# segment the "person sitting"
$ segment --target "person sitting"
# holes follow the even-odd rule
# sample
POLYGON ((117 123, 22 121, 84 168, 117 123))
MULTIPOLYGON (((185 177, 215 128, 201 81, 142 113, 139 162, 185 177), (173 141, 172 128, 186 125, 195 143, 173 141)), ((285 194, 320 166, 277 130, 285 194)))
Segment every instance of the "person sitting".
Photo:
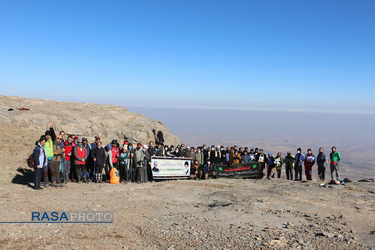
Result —
POLYGON ((190 179, 192 179, 196 180, 198 178, 199 172, 198 173, 199 169, 199 164, 198 160, 194 160, 194 162, 191 168, 191 172, 190 179))

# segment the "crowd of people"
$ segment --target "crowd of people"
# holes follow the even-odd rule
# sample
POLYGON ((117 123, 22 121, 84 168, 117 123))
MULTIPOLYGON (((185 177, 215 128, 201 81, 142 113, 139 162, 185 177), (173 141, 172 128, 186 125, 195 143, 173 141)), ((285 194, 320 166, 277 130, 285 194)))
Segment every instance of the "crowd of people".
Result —
POLYGON ((94 182, 98 183, 109 182, 111 169, 118 169, 121 183, 135 182, 140 183, 153 181, 153 176, 151 168, 151 160, 153 156, 186 158, 192 161, 190 179, 207 179, 216 176, 215 165, 224 165, 233 166, 243 163, 260 162, 266 171, 266 178, 281 178, 282 166, 285 165, 286 179, 291 180, 302 181, 303 165, 307 181, 312 179, 312 168, 316 163, 318 167, 318 173, 321 185, 324 185, 325 179, 326 166, 330 166, 331 178, 339 180, 339 164, 341 157, 334 146, 328 159, 321 147, 316 157, 310 148, 305 155, 299 147, 295 155, 288 151, 284 158, 280 151, 275 156, 271 153, 265 154, 262 149, 252 149, 233 146, 234 147, 214 146, 209 147, 205 144, 198 147, 190 147, 183 144, 175 146, 155 145, 151 140, 147 146, 140 143, 134 145, 126 140, 120 145, 118 141, 114 140, 109 144, 103 145, 100 137, 96 136, 93 143, 89 144, 87 138, 70 135, 66 135, 64 131, 60 131, 57 136, 55 132, 51 121, 48 129, 37 142, 32 154, 33 165, 35 170, 34 181, 34 188, 39 190, 43 179, 45 188, 50 186, 61 187, 70 182, 94 182))

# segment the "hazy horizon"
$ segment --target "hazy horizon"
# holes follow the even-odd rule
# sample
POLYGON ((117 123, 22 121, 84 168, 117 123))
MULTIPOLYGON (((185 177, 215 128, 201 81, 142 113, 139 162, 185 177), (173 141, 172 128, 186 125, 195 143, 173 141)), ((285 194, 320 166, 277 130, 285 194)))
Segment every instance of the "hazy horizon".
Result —
POLYGON ((330 141, 332 145, 338 145, 341 143, 366 146, 375 145, 375 133, 371 132, 375 125, 375 115, 345 114, 307 113, 300 112, 250 111, 231 110, 172 108, 133 107, 129 106, 127 110, 145 115, 153 119, 160 121, 176 135, 180 138, 181 143, 192 144, 197 142, 199 146, 204 143, 215 143, 212 139, 216 139, 218 143, 244 143, 252 140, 257 141, 271 139, 275 139, 281 142, 288 141, 298 141, 305 140, 314 143, 321 141, 330 141))

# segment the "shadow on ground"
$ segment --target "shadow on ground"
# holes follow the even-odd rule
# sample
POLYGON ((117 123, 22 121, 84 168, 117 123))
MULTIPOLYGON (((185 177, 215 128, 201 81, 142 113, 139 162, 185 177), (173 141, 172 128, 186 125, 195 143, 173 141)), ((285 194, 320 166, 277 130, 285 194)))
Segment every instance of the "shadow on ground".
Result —
POLYGON ((22 168, 21 167, 17 169, 17 173, 12 180, 12 183, 22 185, 24 185, 32 188, 34 186, 32 185, 34 178, 34 171, 30 170, 32 169, 28 169, 22 168))

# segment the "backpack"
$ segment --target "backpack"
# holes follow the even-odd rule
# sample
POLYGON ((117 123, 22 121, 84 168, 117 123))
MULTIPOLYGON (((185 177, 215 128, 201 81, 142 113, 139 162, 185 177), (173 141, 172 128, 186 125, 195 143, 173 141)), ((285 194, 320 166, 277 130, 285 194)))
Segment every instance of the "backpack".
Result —
POLYGON ((120 177, 119 176, 119 172, 116 168, 112 168, 110 172, 110 184, 119 184, 120 177))
POLYGON ((32 152, 31 155, 27 158, 26 162, 27 162, 28 167, 33 168, 35 163, 34 161, 33 154, 32 152))
POLYGON ((331 185, 340 185, 341 183, 340 182, 333 179, 328 183, 331 185))

